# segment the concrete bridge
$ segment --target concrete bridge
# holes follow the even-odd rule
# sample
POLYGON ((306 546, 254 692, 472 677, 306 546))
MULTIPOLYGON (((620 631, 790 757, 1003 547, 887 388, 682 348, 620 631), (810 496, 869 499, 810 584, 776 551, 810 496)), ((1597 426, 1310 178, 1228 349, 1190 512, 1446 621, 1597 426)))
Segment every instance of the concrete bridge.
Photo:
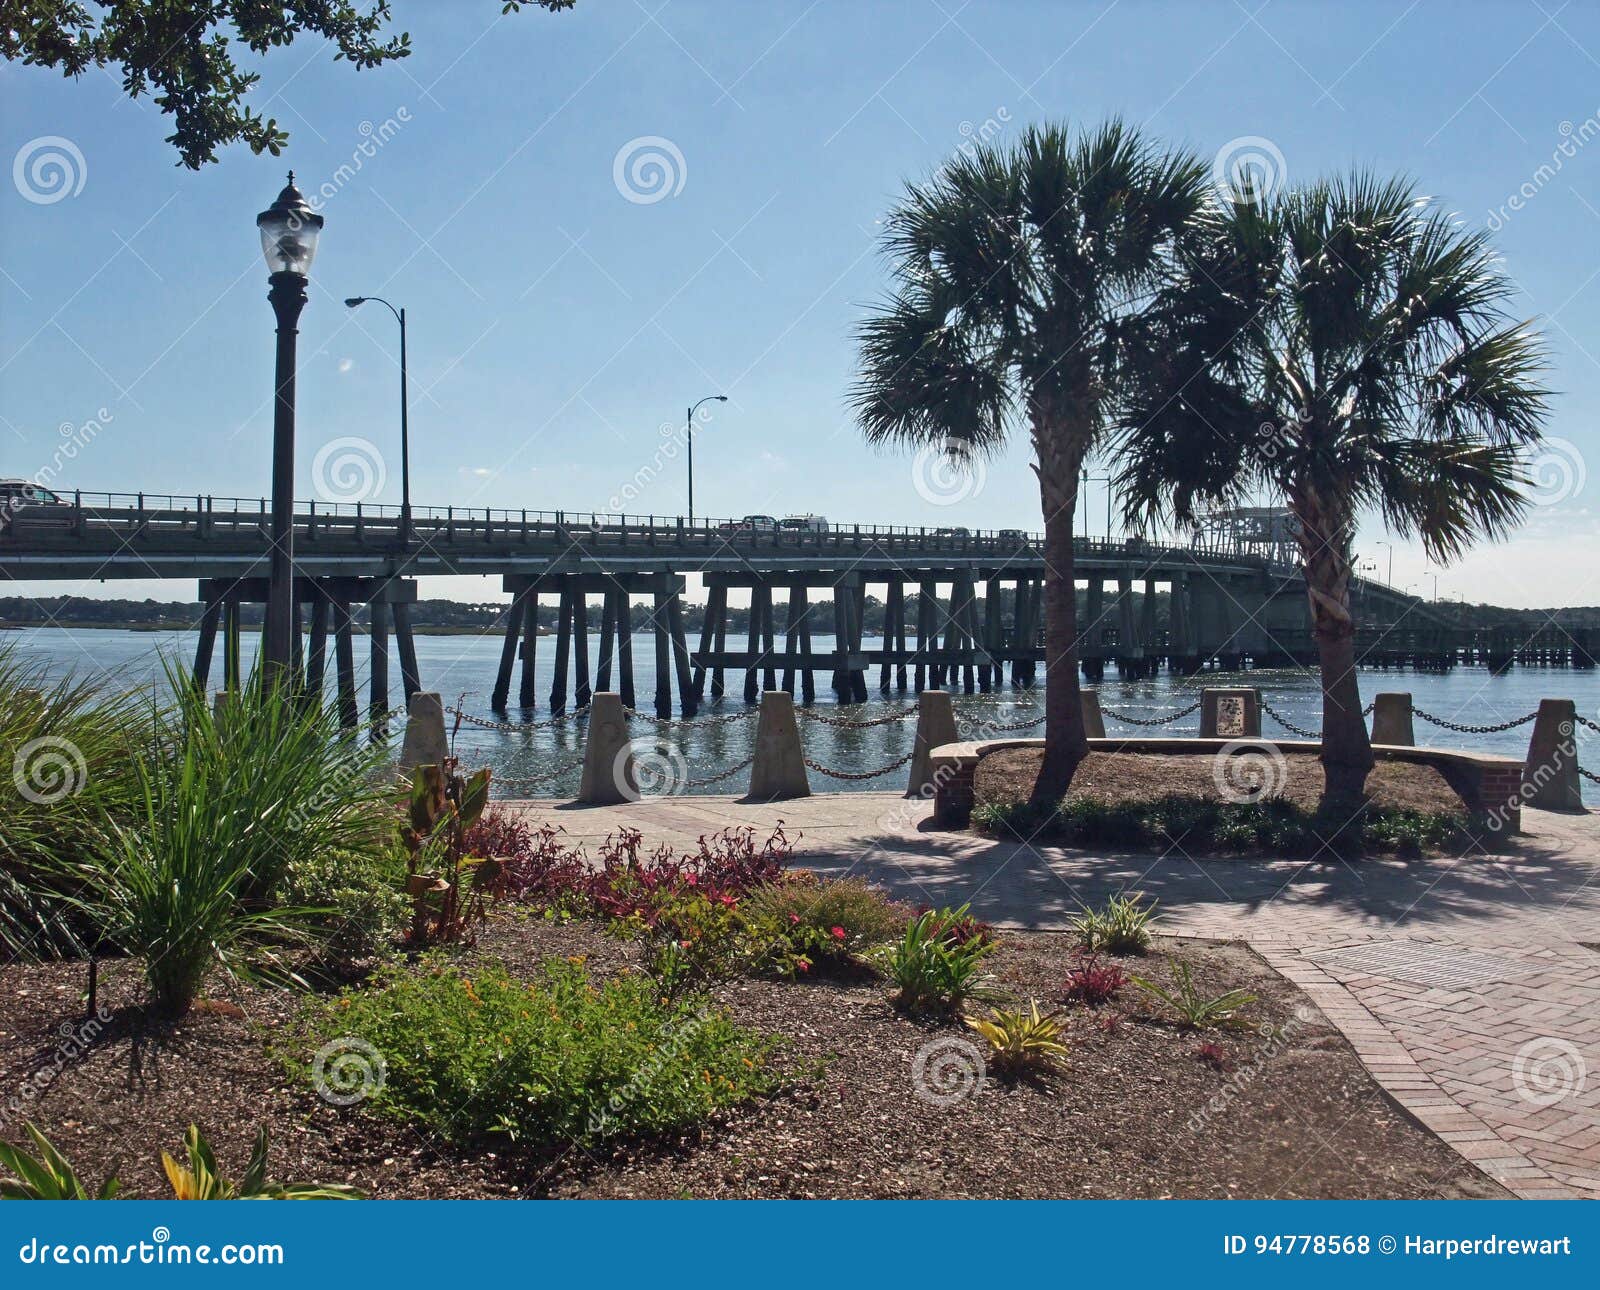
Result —
MULTIPOLYGON (((321 686, 331 636, 342 713, 356 722, 353 611, 367 605, 373 715, 387 703, 391 631, 408 700, 419 687, 410 614, 418 575, 494 574, 512 596, 493 705, 508 707, 520 656, 519 705, 533 707, 538 603, 547 595, 559 603, 550 707, 584 706, 593 690, 615 688, 634 705, 633 641, 642 629, 653 639, 657 713, 694 712, 707 695, 724 695, 728 670, 743 670, 744 694, 781 687, 813 699, 818 671, 841 699, 864 700, 873 668, 881 691, 941 686, 971 690, 1034 683, 1042 658, 1043 561, 1038 537, 1019 531, 834 524, 830 529, 754 529, 732 521, 499 509, 416 508, 406 532, 395 507, 307 502, 296 506, 297 617, 310 631, 295 637, 308 684, 321 686), (691 648, 684 620, 685 574, 700 574, 708 596, 697 648, 691 648), (729 593, 750 597, 749 625, 743 641, 729 641, 729 593), (864 626, 868 589, 882 588, 882 638, 869 641, 864 626), (599 657, 589 660, 590 597, 599 599, 599 657), (777 627, 774 591, 787 595, 783 629, 777 627)), ((1077 542, 1082 667, 1093 680, 1112 662, 1124 676, 1146 676, 1162 665, 1181 671, 1314 662, 1300 573, 1224 537, 1186 543, 1085 538, 1077 542)), ((58 506, 27 506, 13 515, 0 538, 0 579, 196 578, 205 606, 194 670, 205 684, 220 633, 226 683, 238 681, 239 605, 266 599, 269 516, 266 500, 80 493, 58 506)), ((1441 622, 1421 601, 1375 582, 1357 581, 1355 598, 1367 661, 1442 666, 1461 658, 1497 661, 1493 640, 1441 622)), ((1576 663, 1592 666, 1593 652, 1568 638, 1559 647, 1576 663)))

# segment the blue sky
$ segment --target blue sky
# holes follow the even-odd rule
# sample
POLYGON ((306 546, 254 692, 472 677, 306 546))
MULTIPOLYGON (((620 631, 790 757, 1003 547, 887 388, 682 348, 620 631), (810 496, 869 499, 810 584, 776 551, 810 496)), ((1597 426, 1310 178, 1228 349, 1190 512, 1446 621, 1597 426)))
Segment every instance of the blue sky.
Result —
MULTIPOLYGON (((1357 163, 1409 173, 1470 225, 1492 223, 1526 314, 1548 333, 1557 396, 1538 507, 1519 538, 1438 573, 1438 593, 1524 605, 1600 604, 1600 576, 1575 554, 1599 535, 1585 461, 1600 455, 1600 7, 1557 3, 1185 4, 927 0, 582 0, 574 13, 501 15, 499 0, 395 0, 395 27, 412 33, 413 57, 360 74, 312 40, 271 55, 252 103, 293 135, 282 160, 231 148, 198 175, 175 167, 167 119, 101 72, 72 83, 39 69, 0 67, 0 145, 14 170, 0 197, 0 474, 32 475, 51 462, 68 429, 96 422, 91 441, 56 477, 60 487, 258 496, 266 484, 270 435, 271 321, 254 221, 292 165, 328 220, 301 329, 299 493, 329 490, 316 471, 317 450, 342 437, 369 440, 383 456, 381 501, 398 501, 396 336, 387 312, 345 310, 343 296, 381 294, 409 308, 414 496, 418 503, 602 510, 633 486, 628 511, 678 513, 684 508, 683 456, 663 453, 687 403, 713 391, 730 394, 696 434, 696 503, 701 514, 821 512, 836 520, 1036 527, 1039 507, 1022 444, 950 498, 917 480, 911 460, 866 449, 847 412, 853 325, 884 287, 877 224, 907 178, 924 177, 974 135, 1010 139, 1030 120, 1124 117, 1210 158, 1232 147, 1270 157, 1290 183, 1357 163), (28 169, 50 136, 69 141, 70 195, 43 202, 28 169), (630 190, 629 159, 654 151, 671 170, 659 197, 647 165, 630 190)), ((1395 548, 1395 581, 1431 595, 1435 584, 1420 552, 1395 548)), ((191 584, 78 587, 89 594, 192 595, 191 584)), ((496 595, 494 581, 432 579, 424 594, 496 595)), ((1368 525, 1361 546, 1384 565, 1383 532, 1368 525)), ((1093 529, 1105 525, 1098 483, 1088 501, 1093 529)))

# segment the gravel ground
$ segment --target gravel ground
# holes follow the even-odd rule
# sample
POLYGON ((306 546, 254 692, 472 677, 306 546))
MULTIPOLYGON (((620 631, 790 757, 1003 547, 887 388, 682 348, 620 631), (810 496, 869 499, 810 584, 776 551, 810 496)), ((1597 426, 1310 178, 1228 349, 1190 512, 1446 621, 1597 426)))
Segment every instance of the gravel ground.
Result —
MULTIPOLYGON (((226 1170, 240 1171, 257 1124, 271 1129, 273 1177, 351 1183, 379 1197, 1446 1197, 1506 1194, 1393 1105, 1366 1073, 1342 1037, 1288 984, 1241 946, 1165 941, 1129 969, 1161 981, 1181 957, 1210 993, 1240 986, 1259 995, 1242 1028, 1196 1037, 1169 1024, 1133 986, 1102 1010, 1067 1005, 1070 1057, 1062 1070, 1034 1082, 976 1081, 964 1026, 910 1021, 892 1009, 880 981, 735 981, 718 990, 718 1001, 747 1025, 787 1036, 794 1079, 784 1091, 674 1140, 624 1143, 603 1152, 518 1150, 498 1141, 455 1152, 392 1122, 322 1104, 311 1089, 288 1083, 265 1049, 302 1001, 291 995, 216 983, 215 998, 176 1026, 153 1032, 136 1006, 140 980, 134 963, 106 965, 101 992, 111 1018, 82 1057, 60 1060, 62 1035, 82 1013, 83 965, 15 966, 0 969, 0 1136, 21 1141, 23 1118, 35 1119, 91 1183, 115 1169, 131 1195, 163 1196, 158 1152, 176 1149, 191 1119, 210 1135, 226 1170), (949 1056, 952 1083, 919 1088, 913 1069, 924 1051, 949 1056), (1203 1038, 1220 1046, 1220 1069, 1195 1054, 1203 1038)), ((499 915, 462 964, 490 958, 523 975, 544 959, 583 953, 598 974, 625 969, 633 951, 592 924, 499 915)), ((1015 997, 1058 1004, 1072 945, 1062 934, 1006 931, 990 963, 998 984, 1015 997)))

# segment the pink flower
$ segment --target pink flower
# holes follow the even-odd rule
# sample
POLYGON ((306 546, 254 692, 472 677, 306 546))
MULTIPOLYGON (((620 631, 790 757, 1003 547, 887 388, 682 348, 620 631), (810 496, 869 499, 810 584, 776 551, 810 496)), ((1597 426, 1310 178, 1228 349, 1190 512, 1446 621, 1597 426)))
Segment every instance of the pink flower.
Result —
POLYGON ((835 926, 831 928, 831 934, 835 939, 840 940, 845 939, 847 934, 844 928, 840 926, 835 926))
POLYGON ((791 912, 788 916, 792 925, 798 925, 800 921, 799 916, 791 912))

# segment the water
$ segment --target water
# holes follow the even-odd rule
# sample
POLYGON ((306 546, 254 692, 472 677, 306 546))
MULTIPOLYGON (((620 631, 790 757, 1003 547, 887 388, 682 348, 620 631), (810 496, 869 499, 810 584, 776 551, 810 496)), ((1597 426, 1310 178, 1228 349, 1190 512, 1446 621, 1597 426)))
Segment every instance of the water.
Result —
MULTIPOLYGON (((1458 723, 1481 727, 1533 712, 1542 697, 1571 697, 1591 720, 1600 712, 1600 673, 1577 670, 1516 668, 1497 676, 1480 667, 1459 667, 1445 674, 1373 669, 1362 672, 1362 693, 1367 700, 1380 691, 1411 691, 1415 707, 1458 723)), ((111 630, 29 629, 0 634, 20 658, 60 671, 105 678, 120 686, 165 685, 159 657, 164 652, 192 662, 196 633, 111 630)), ((1102 707, 1146 719, 1187 707, 1203 686, 1245 684, 1260 687, 1267 702, 1295 724, 1314 731, 1320 726, 1320 694, 1315 671, 1292 669, 1119 681, 1110 667, 1100 688, 1102 707)), ((463 724, 456 744, 469 760, 490 764, 507 792, 537 796, 569 796, 578 788, 576 768, 550 779, 542 778, 581 757, 584 722, 568 719, 527 731, 504 732, 463 724), (516 784, 535 776, 542 782, 516 784)), ((693 723, 644 724, 639 735, 664 737, 657 757, 670 759, 676 774, 699 780, 748 758, 755 721, 711 722, 708 717, 743 712, 743 672, 728 673, 728 695, 719 705, 707 703, 693 723)), ((500 636, 418 636, 416 642, 422 684, 480 719, 496 719, 488 707, 501 649, 500 636)), ((910 751, 913 720, 861 730, 840 729, 814 721, 801 721, 807 757, 831 769, 857 773, 886 766, 910 751)), ((1003 690, 989 695, 955 695, 954 706, 964 733, 983 738, 979 723, 1011 724, 1042 715, 1042 691, 1003 690)), ((1418 719, 1418 742, 1523 756, 1531 727, 1486 734, 1459 734, 1438 730, 1418 719)), ((876 665, 868 672, 869 703, 837 710, 826 673, 818 674, 817 710, 826 715, 868 719, 915 703, 914 694, 878 696, 876 665)), ((862 781, 833 779, 812 771, 813 791, 901 790, 909 773, 903 766, 884 776, 862 781)), ((536 668, 539 709, 507 714, 511 722, 547 721, 554 641, 541 641, 536 668)), ((642 635, 635 640, 636 701, 641 712, 653 710, 653 651, 642 635)), ((1151 732, 1107 715, 1107 734, 1195 733, 1198 713, 1151 732)), ((1600 769, 1600 736, 1580 727, 1580 763, 1600 769)), ((697 791, 738 793, 748 781, 745 771, 697 791)), ((368 692, 364 639, 357 638, 357 668, 363 706, 368 692)), ((399 663, 391 650, 391 707, 401 707, 399 663)), ((260 637, 248 632, 242 639, 243 667, 249 669, 260 637)), ((1584 782, 1585 801, 1600 802, 1600 788, 1584 782)), ((1268 716, 1263 723, 1267 735, 1286 733, 1268 716)), ((598 637, 590 637, 590 661, 598 659, 598 637)), ((220 649, 213 663, 213 684, 220 678, 220 649)), ((832 638, 821 637, 815 648, 829 650, 832 638)), ((1018 732, 1018 738, 1038 734, 1036 727, 1018 732)))

